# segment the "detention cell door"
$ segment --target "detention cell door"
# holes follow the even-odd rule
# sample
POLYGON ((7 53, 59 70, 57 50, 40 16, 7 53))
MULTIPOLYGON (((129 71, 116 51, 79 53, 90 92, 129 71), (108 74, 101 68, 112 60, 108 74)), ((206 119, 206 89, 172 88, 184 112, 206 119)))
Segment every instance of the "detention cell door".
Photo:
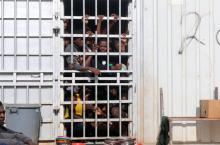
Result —
POLYGON ((134 13, 134 0, 60 0, 60 18, 61 22, 60 37, 62 41, 60 57, 63 61, 63 66, 60 72, 61 106, 60 116, 61 134, 69 137, 73 140, 83 140, 91 142, 99 142, 111 137, 132 137, 134 128, 133 106, 135 101, 134 96, 134 81, 133 68, 135 48, 133 36, 134 27, 133 23, 134 13), (101 73, 97 76, 90 72, 83 73, 69 68, 69 64, 73 64, 74 58, 77 58, 77 62, 82 66, 88 66, 100 69, 101 73), (121 68, 115 69, 114 68, 116 64, 121 65, 121 68), (82 42, 80 46, 75 42, 79 40, 82 42), (101 52, 101 45, 104 45, 104 50, 101 52), (87 64, 89 58, 93 59, 87 64), (98 44, 98 48, 94 45, 92 44, 98 44))
POLYGON ((41 106, 42 124, 40 130, 40 140, 53 140, 57 135, 58 121, 58 115, 55 114, 59 110, 58 104, 59 100, 58 77, 59 60, 56 58, 58 46, 55 42, 58 43, 57 39, 54 33, 53 29, 56 25, 57 19, 57 5, 55 1, 51 0, 0 0, 0 53, 0 98, 4 103, 13 104, 40 104, 41 106))

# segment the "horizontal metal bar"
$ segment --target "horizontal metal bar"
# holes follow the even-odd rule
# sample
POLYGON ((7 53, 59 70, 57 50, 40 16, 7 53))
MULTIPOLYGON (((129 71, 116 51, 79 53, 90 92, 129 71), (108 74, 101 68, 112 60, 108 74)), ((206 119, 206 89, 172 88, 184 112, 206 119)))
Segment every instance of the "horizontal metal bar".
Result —
POLYGON ((33 84, 34 83, 30 84, 32 83, 26 84, 28 83, 22 84, 14 83, 12 82, 11 84, 3 83, 3 85, 0 81, 0 85, 4 87, 17 87, 15 86, 22 87, 28 87, 26 86, 31 87, 40 87, 38 86, 45 87, 53 87, 53 83, 49 84, 48 83, 38 84, 35 83, 33 84))
MULTIPOLYGON (((83 54, 88 55, 92 55, 96 56, 94 55, 100 56, 107 55, 105 56, 109 55, 110 57, 110 55, 114 56, 118 56, 119 54, 119 52, 111 52, 107 53, 99 52, 84 52, 86 53, 80 52, 72 52, 74 53, 68 52, 63 52, 62 51, 61 56, 66 56, 74 54, 75 55, 85 55, 83 54)), ((120 56, 133 56, 133 54, 129 52, 125 52, 120 54, 122 55, 120 56)))
MULTIPOLYGON (((109 103, 123 103, 127 104, 134 103, 130 100, 109 100, 109 103)), ((88 104, 96 104, 94 103, 101 104, 107 104, 108 103, 107 99, 106 101, 102 101, 96 100, 98 101, 83 101, 83 103, 88 104)), ((61 102, 61 105, 71 105, 71 101, 64 101, 66 102, 61 102)), ((77 101, 73 101, 73 104, 77 104, 78 102, 77 101)))
MULTIPOLYGON (((16 17, 18 18, 0 18, 0 20, 27 20, 27 18, 20 18, 16 17)), ((41 20, 53 20, 52 16, 51 18, 41 18, 41 20)), ((39 18, 29 18, 29 20, 39 20, 39 18)))
MULTIPOLYGON (((11 36, 7 36, 5 34, 3 38, 53 38, 52 34, 51 36, 37 36, 39 35, 35 36, 21 36, 17 35, 16 37, 12 35, 11 36)), ((1 39, 3 37, 1 36, 0 36, 1 39)))
POLYGON ((16 73, 17 74, 21 73, 24 74, 22 73, 29 74, 27 73, 35 74, 44 73, 49 74, 53 74, 53 71, 37 71, 39 70, 33 71, 30 70, 26 71, 18 71, 14 70, 16 71, 0 71, 0 74, 5 74, 12 73, 12 74, 16 73))
POLYGON ((68 83, 70 84, 61 83, 60 85, 61 87, 64 86, 62 87, 67 86, 109 86, 107 85, 112 86, 132 86, 135 84, 131 83, 111 83, 113 84, 109 83, 68 83))
MULTIPOLYGON (((103 119, 96 118, 98 119, 73 119, 71 122, 71 119, 61 119, 61 123, 76 122, 84 122, 82 121, 90 122, 94 122, 96 120, 98 122, 106 122, 107 124, 108 120, 107 118, 105 119, 101 118, 103 119)), ((109 118, 109 121, 115 122, 119 122, 121 120, 118 118, 109 118)), ((132 120, 128 118, 122 118, 121 121, 126 122, 132 122, 132 120)))
MULTIPOLYGON (((101 73, 130 73, 134 72, 130 70, 110 70, 112 71, 106 70, 100 70, 101 73)), ((62 70, 60 71, 61 75, 63 73, 81 73, 79 71, 73 70, 62 70)))
MULTIPOLYGON (((4 54, 4 56, 26 56, 28 55, 26 54, 4 54)), ((41 56, 53 56, 53 54, 41 54, 41 56)), ((39 54, 29 54, 28 56, 38 56, 39 58, 39 54)))
POLYGON ((94 38, 98 37, 96 38, 108 38, 106 37, 113 38, 121 38, 119 37, 124 38, 126 38, 131 39, 132 37, 132 35, 125 35, 127 36, 122 35, 108 34, 110 35, 102 34, 97 34, 96 36, 94 35, 91 36, 87 34, 83 35, 84 34, 61 34, 60 36, 61 38, 72 37, 84 37, 88 38, 87 37, 94 38))
MULTIPOLYGON (((62 19, 61 20, 71 19, 69 20, 73 19, 76 20, 80 20, 84 17, 82 16, 71 16, 73 17, 69 16, 65 16, 60 18, 62 19)), ((122 17, 119 19, 123 20, 132 21, 132 18, 130 17, 122 17)), ((96 20, 96 17, 94 16, 90 16, 89 15, 88 20, 96 20)), ((114 20, 114 18, 113 17, 109 17, 109 20, 114 20)), ((103 17, 103 20, 107 20, 107 17, 103 17)))
MULTIPOLYGON (((92 78, 88 77, 75 77, 74 80, 80 80, 78 81, 83 80, 89 80, 87 81, 91 80, 95 80, 95 77, 90 77, 92 78)), ((117 80, 117 77, 98 77, 98 80, 117 80)))

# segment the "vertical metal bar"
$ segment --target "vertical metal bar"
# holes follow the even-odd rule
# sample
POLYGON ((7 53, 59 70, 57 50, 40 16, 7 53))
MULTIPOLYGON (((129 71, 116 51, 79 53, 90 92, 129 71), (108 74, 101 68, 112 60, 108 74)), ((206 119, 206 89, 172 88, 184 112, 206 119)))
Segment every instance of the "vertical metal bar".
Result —
POLYGON ((71 137, 72 139, 74 134, 73 131, 73 127, 74 123, 73 125, 74 120, 74 116, 73 118, 74 115, 73 110, 74 110, 73 105, 73 99, 74 101, 73 96, 73 87, 76 87, 71 85, 70 88, 71 86, 71 137))
POLYGON ((110 124, 109 126, 110 122, 110 109, 109 100, 110 102, 109 97, 110 99, 109 92, 109 84, 107 87, 107 137, 111 136, 110 135, 110 124))
POLYGON ((121 84, 119 87, 119 135, 121 138, 122 134, 122 116, 121 118, 122 113, 121 108, 122 108, 121 105, 121 84))
POLYGON ((2 37, 1 41, 1 45, 2 53, 1 60, 2 64, 1 65, 1 69, 4 70, 4 2, 5 1, 1 0, 1 39, 2 37))
POLYGON ((41 101, 42 100, 41 97, 42 87, 40 83, 39 88, 39 104, 41 105, 42 104, 41 101))
POLYGON ((14 103, 17 104, 18 103, 17 100, 17 94, 16 91, 17 93, 17 88, 15 84, 14 86, 14 103))
POLYGON ((42 70, 42 63, 41 65, 42 59, 41 44, 41 40, 42 38, 41 36, 42 34, 41 35, 42 31, 41 27, 42 29, 42 23, 41 25, 42 21, 41 10, 42 1, 40 0, 39 1, 39 61, 38 59, 39 63, 39 69, 42 70))
POLYGON ((83 0, 83 66, 85 66, 85 60, 86 62, 85 57, 85 43, 86 45, 85 40, 85 24, 86 26, 85 21, 85 0, 83 0))
POLYGON ((3 97, 4 95, 3 88, 3 84, 1 87, 1 101, 4 102, 3 98, 4 99, 3 97))
MULTIPOLYGON (((134 85, 133 85, 130 87, 129 85, 128 90, 128 98, 131 98, 131 102, 133 103, 129 104, 128 109, 129 112, 128 113, 130 119, 131 117, 132 123, 129 123, 128 129, 129 131, 128 135, 131 136, 133 135, 134 125, 133 126, 134 122, 133 116, 134 110, 134 101, 137 101, 133 99, 135 94, 135 89, 136 89, 134 85)), ((132 54, 131 59, 130 58, 128 59, 130 68, 132 71, 131 76, 132 74, 132 83, 135 78, 134 77, 134 75, 133 64, 135 60, 134 61, 134 57, 133 57, 136 51, 135 52, 132 48, 134 47, 134 42, 135 44, 133 37, 132 38, 131 43, 128 43, 129 46, 128 47, 132 54)), ((132 18, 131 25, 130 29, 131 29, 131 33, 132 35, 130 36, 133 36, 135 30, 134 29, 134 11, 135 3, 134 5, 135 1, 133 0, 131 2, 131 10, 132 8, 131 12, 132 18)), ((128 31, 130 32, 130 30, 128 31)), ((130 74, 129 75, 130 77, 130 74)))
MULTIPOLYGON (((98 4, 97 1, 99 0, 95 0, 95 24, 97 27, 97 16, 98 6, 97 8, 98 4)), ((96 50, 95 55, 95 68, 97 68, 97 60, 98 62, 97 57, 97 51, 99 50, 96 50)), ((97 29, 95 32, 95 44, 97 44, 97 29)), ((97 84, 97 79, 95 80, 96 82, 97 84)))
MULTIPOLYGON (((134 46, 134 41, 133 37, 132 37, 131 43, 128 43, 128 46, 129 52, 133 53, 132 54, 131 59, 129 58, 128 60, 130 65, 129 66, 131 70, 133 70, 133 65, 134 57, 133 57, 135 52, 134 49, 132 49, 134 46), (130 63, 131 60, 132 63, 130 63)), ((133 23, 134 17, 134 6, 135 8, 134 4, 134 0, 130 1, 132 2, 131 7, 132 11, 131 9, 131 17, 132 19, 130 23, 131 23, 131 26, 129 32, 131 31, 131 36, 133 36, 133 35, 134 33, 134 21, 133 23)), ((132 76, 133 76, 133 72, 132 71, 132 76)))
POLYGON ((2 94, 1 92, 2 96, 2 102, 6 103, 5 102, 4 93, 4 86, 2 84, 2 94))
MULTIPOLYGON (((71 63, 73 63, 73 0, 71 0, 71 63)), ((70 126, 71 130, 71 137, 72 139, 74 135, 73 128, 74 123, 73 114, 74 116, 73 111, 73 87, 71 84, 71 128, 70 126)), ((76 73, 72 73, 72 78, 73 76, 75 80, 75 74, 76 73)), ((75 82, 74 80, 74 85, 75 83, 75 82)))
POLYGON ((30 52, 29 47, 29 0, 27 0, 27 4, 26 7, 27 11, 26 15, 27 27, 26 29, 27 33, 27 40, 26 43, 27 53, 26 66, 28 71, 29 69, 29 50, 30 52))
POLYGON ((29 90, 29 86, 27 84, 27 94, 26 99, 26 103, 29 104, 29 95, 30 97, 29 90))
POLYGON ((17 0, 14 0, 14 69, 16 72, 17 68, 17 0))
MULTIPOLYGON (((95 85, 95 110, 97 107, 97 94, 98 92, 97 85, 95 85)), ((97 123, 98 125, 97 120, 97 113, 95 113, 95 137, 97 137, 97 123)))
POLYGON ((86 126, 85 117, 86 108, 85 101, 85 85, 83 85, 83 137, 85 137, 85 132, 86 130, 85 131, 86 126))
POLYGON ((107 0, 107 70, 110 70, 109 65, 110 61, 109 63, 109 0, 107 0))
POLYGON ((17 103, 17 99, 16 88, 16 72, 14 72, 13 75, 13 79, 14 93, 14 103, 17 103))
POLYGON ((135 123, 133 123, 134 119, 133 115, 134 116, 133 114, 136 113, 132 110, 134 110, 134 105, 133 105, 136 100, 133 98, 135 94, 135 89, 133 84, 132 86, 128 86, 128 90, 129 92, 128 93, 129 97, 128 95, 129 101, 130 99, 132 103, 130 104, 129 104, 128 108, 129 106, 128 114, 129 116, 127 117, 131 118, 132 122, 132 123, 130 123, 128 130, 129 128, 129 132, 131 129, 131 132, 130 136, 134 135, 133 134, 133 129, 134 131, 133 127, 134 128, 133 124, 135 123))
POLYGON ((119 0, 119 64, 121 64, 121 0, 119 0))

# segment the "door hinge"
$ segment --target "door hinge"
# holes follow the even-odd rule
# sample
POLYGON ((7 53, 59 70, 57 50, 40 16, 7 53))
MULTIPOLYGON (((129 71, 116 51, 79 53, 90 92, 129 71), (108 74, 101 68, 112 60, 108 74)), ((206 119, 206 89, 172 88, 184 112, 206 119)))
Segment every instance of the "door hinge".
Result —
POLYGON ((59 12, 55 12, 55 16, 54 14, 55 20, 58 20, 59 16, 59 12))
POLYGON ((53 31, 56 37, 57 37, 60 32, 60 29, 57 25, 54 29, 53 27, 53 31))

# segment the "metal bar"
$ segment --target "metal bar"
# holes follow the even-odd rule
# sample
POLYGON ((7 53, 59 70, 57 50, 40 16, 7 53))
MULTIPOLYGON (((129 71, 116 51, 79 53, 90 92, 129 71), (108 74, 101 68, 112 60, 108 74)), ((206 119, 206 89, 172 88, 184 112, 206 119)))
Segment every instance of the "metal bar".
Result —
POLYGON ((111 136, 110 135, 110 107, 109 102, 110 104, 110 100, 109 97, 110 99, 109 92, 109 85, 107 85, 107 122, 108 120, 107 127, 107 137, 111 136))
MULTIPOLYGON (((97 99, 97 95, 98 89, 96 84, 95 87, 95 110, 97 107, 97 101, 98 103, 97 99)), ((95 137, 97 137, 97 130, 98 132, 97 127, 97 113, 95 113, 95 137)))
POLYGON ((109 59, 109 27, 110 29, 109 24, 109 0, 107 0, 107 70, 110 70, 109 65, 110 64, 109 59))
POLYGON ((5 1, 1 0, 1 20, 2 18, 1 23, 1 51, 2 49, 1 54, 1 70, 4 70, 4 2, 5 1))
MULTIPOLYGON (((88 20, 96 20, 97 18, 96 17, 98 16, 97 11, 96 9, 96 13, 95 16, 89 16, 88 20)), ((133 20, 132 17, 121 17, 121 21, 122 20, 132 21, 133 20)), ((76 20, 81 20, 82 18, 82 16, 73 16, 73 19, 76 20)), ((67 19, 71 19, 71 17, 69 16, 63 16, 65 17, 61 17, 61 20, 67 19)), ((108 19, 107 16, 102 18, 104 19, 102 20, 107 20, 108 19)), ((109 20, 114 20, 114 18, 113 17, 109 17, 109 20)), ((50 18, 46 18, 44 19, 48 19, 50 18)), ((97 8, 98 3, 96 6, 97 8)), ((34 19, 33 17, 32 19, 34 19)))
MULTIPOLYGON (((21 18, 15 17, 17 18, 4 18, 4 20, 15 20, 13 19, 20 20, 26 20, 28 18, 21 18)), ((29 20, 39 20, 39 18, 29 18, 29 20)), ((42 18, 42 20, 52 20, 52 18, 42 18)), ((1 18, 0 18, 1 21, 3 19, 1 18)))
POLYGON ((41 45, 41 41, 42 29, 41 31, 42 23, 41 25, 42 21, 41 19, 42 15, 41 11, 42 7, 42 2, 43 1, 39 0, 39 20, 38 18, 39 24, 39 57, 38 55, 39 59, 38 62, 39 60, 39 70, 42 70, 42 63, 41 65, 42 59, 42 55, 41 48, 42 50, 41 45))
POLYGON ((1 85, 2 89, 1 96, 2 94, 2 100, 5 104, 4 92, 4 87, 5 86, 1 85))
POLYGON ((85 55, 85 51, 86 53, 85 47, 86 43, 85 42, 85 33, 86 35, 85 28, 86 24, 85 23, 86 20, 85 15, 85 0, 83 0, 83 65, 85 68, 85 60, 86 62, 85 55))
POLYGON ((119 64, 121 64, 121 32, 122 34, 121 29, 121 0, 119 0, 119 37, 120 35, 119 40, 119 64))
POLYGON ((30 91, 28 90, 30 90, 28 85, 27 84, 27 89, 26 102, 27 104, 31 103, 29 101, 30 91))
MULTIPOLYGON (((95 0, 95 24, 97 27, 97 17, 98 7, 97 9, 98 4, 97 1, 99 0, 95 0)), ((97 59, 97 54, 98 50, 96 50, 95 53, 95 68, 97 68, 97 64, 98 60, 97 59)), ((97 44, 97 29, 95 32, 95 44, 97 44)), ((97 82, 98 82, 97 78, 96 81, 97 82)), ((96 129, 97 131, 97 128, 96 129)), ((96 136, 97 136, 97 135, 96 134, 96 136)))
POLYGON ((14 103, 17 104, 18 103, 17 100, 17 95, 16 90, 17 92, 16 86, 14 86, 14 103))
POLYGON ((17 0, 14 0, 14 70, 17 70, 17 37, 16 39, 17 35, 17 19, 16 21, 17 14, 16 16, 17 12, 17 0))
MULTIPOLYGON (((91 36, 90 36, 87 34, 82 35, 84 34, 63 34, 59 37, 63 38, 64 37, 84 37, 82 36, 88 37, 95 38, 95 35, 91 36)), ((120 38, 121 36, 122 35, 116 34, 109 34, 109 38, 120 38)), ((104 38, 108 37, 108 35, 104 34, 97 34, 97 37, 100 38, 104 38)), ((131 39, 132 37, 132 35, 125 35, 127 36, 123 38, 131 39)), ((31 36, 34 38, 39 38, 36 36, 31 36)), ((46 36, 41 36, 44 37, 46 38, 46 36)), ((10 37, 9 35, 8 37, 10 37)))
POLYGON ((85 85, 83 85, 83 137, 85 137, 86 128, 85 130, 86 126, 86 124, 85 119, 86 121, 85 115, 86 111, 85 100, 85 94, 86 96, 85 91, 85 85))
POLYGON ((27 35, 27 39, 26 43, 27 41, 26 46, 27 50, 27 54, 26 65, 28 71, 29 69, 29 59, 30 61, 29 56, 29 51, 30 53, 29 44, 29 11, 30 13, 29 8, 29 0, 27 0, 27 4, 26 7, 27 11, 26 15, 27 21, 26 19, 27 23, 27 29, 26 27, 27 35))
POLYGON ((70 106, 71 110, 70 108, 71 112, 71 137, 75 136, 74 135, 73 128, 74 123, 73 125, 74 119, 73 115, 74 117, 73 109, 74 111, 73 104, 73 100, 74 102, 73 95, 73 87, 71 87, 71 108, 70 106))
POLYGON ((122 134, 122 113, 121 108, 122 110, 121 103, 121 86, 119 86, 119 135, 121 138, 122 134))

